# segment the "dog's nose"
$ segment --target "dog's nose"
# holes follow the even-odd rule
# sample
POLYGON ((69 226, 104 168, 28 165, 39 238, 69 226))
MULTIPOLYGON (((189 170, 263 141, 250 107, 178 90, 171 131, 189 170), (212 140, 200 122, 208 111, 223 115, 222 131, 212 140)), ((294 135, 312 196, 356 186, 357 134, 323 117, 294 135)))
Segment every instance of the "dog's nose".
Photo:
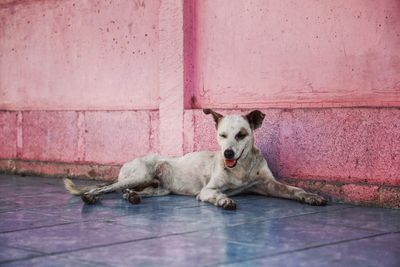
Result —
POLYGON ((226 159, 230 159, 234 158, 235 153, 234 152, 232 149, 226 149, 224 152, 224 156, 226 159))

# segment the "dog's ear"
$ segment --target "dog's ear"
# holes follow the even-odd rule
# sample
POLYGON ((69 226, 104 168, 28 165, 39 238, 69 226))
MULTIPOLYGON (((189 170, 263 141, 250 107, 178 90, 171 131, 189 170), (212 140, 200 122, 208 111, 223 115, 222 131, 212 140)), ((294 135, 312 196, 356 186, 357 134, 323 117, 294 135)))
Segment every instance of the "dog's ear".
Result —
POLYGON ((211 114, 212 115, 215 122, 216 128, 218 128, 218 124, 219 122, 223 117, 224 116, 210 109, 203 109, 203 112, 207 115, 211 114))
POLYGON ((265 119, 265 114, 258 110, 253 110, 255 111, 252 111, 246 115, 245 116, 245 117, 249 123, 252 130, 254 130, 260 127, 261 127, 264 117, 265 119))

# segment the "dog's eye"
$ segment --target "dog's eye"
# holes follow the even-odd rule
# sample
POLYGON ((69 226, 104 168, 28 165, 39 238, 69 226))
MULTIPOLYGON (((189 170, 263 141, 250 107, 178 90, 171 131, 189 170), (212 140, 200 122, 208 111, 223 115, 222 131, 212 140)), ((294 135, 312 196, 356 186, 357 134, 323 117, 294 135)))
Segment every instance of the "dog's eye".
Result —
POLYGON ((225 138, 227 138, 227 135, 225 134, 220 134, 220 137, 225 138))
POLYGON ((247 135, 248 134, 244 134, 240 132, 236 135, 235 139, 236 137, 237 140, 241 140, 244 139, 247 135))

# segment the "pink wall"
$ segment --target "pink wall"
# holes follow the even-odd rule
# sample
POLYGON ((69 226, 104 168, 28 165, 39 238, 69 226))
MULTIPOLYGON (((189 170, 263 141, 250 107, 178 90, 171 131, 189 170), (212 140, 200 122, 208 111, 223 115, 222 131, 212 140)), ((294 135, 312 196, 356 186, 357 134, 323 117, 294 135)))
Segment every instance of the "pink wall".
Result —
MULTIPOLYGON (((272 170, 277 176, 311 180, 342 181, 357 183, 369 183, 400 186, 400 110, 388 108, 377 109, 373 108, 328 108, 326 109, 262 109, 266 116, 263 126, 256 132, 256 144, 263 152, 269 163, 272 170)), ((218 146, 215 140, 215 126, 213 121, 203 115, 201 111, 194 111, 193 116, 195 141, 193 150, 217 150, 218 146)), ((230 114, 233 110, 218 110, 223 114, 230 114)))
POLYGON ((274 173, 288 182, 319 191, 341 200, 388 206, 400 206, 400 56, 400 6, 397 0, 372 1, 292 1, 227 1, 151 0, 121 1, 0 1, 0 170, 22 173, 78 176, 96 178, 115 178, 122 163, 135 157, 151 153, 178 155, 191 151, 216 148, 214 123, 197 108, 212 107, 223 113, 246 112, 252 108, 260 109, 267 114, 263 127, 257 131, 257 143, 267 158, 274 173))
POLYGON ((226 108, 239 107, 310 107, 343 106, 398 106, 400 102, 400 19, 400 2, 395 0, 374 1, 354 0, 326 1, 304 0, 269 1, 261 0, 237 1, 223 0, 219 1, 206 0, 196 2, 196 39, 194 95, 197 101, 196 106, 222 107, 226 108))
POLYGON ((105 109, 110 110, 143 109, 158 109, 158 80, 154 78, 158 76, 159 47, 158 42, 158 12, 161 1, 45 1, 15 1, 8 4, 0 5, 1 31, 0 53, 1 61, 0 75, 1 79, 0 96, 0 109, 23 110, 74 110, 78 109, 91 110, 105 109))

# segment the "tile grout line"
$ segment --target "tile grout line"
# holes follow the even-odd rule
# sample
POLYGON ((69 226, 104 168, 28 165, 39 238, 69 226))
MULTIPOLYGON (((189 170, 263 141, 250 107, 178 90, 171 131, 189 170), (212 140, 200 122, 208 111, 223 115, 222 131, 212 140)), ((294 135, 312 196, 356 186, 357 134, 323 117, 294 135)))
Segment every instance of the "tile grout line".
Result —
MULTIPOLYGON (((27 248, 22 249, 42 254, 29 257, 17 259, 10 260, 1 262, 1 264, 21 261, 25 260, 38 258, 51 256, 66 255, 66 254, 84 250, 88 250, 117 245, 128 244, 128 243, 137 242, 162 238, 173 236, 183 235, 198 232, 200 231, 190 231, 183 233, 173 233, 160 236, 150 237, 133 240, 123 241, 107 244, 98 245, 90 247, 67 250, 58 252, 54 252, 48 253, 27 248)), ((235 263, 240 262, 244 262, 271 257, 277 256, 290 253, 303 251, 316 248, 329 246, 334 245, 366 239, 381 236, 392 234, 396 234, 400 233, 400 231, 392 231, 394 232, 379 233, 362 237, 338 241, 330 243, 316 245, 293 250, 270 254, 265 256, 256 257, 249 259, 232 262, 225 262, 208 265, 206 266, 219 266, 227 264, 235 263)), ((20 247, 11 247, 17 249, 20 247)))
POLYGON ((44 254, 44 253, 40 251, 30 248, 20 247, 15 246, 6 244, 7 245, 0 245, 2 247, 10 248, 15 249, 23 250, 29 252, 41 254, 45 255, 44 254))
POLYGON ((372 234, 367 236, 350 239, 342 240, 334 242, 328 243, 324 243, 312 246, 296 249, 285 251, 274 253, 267 255, 251 258, 252 259, 239 260, 232 262, 223 262, 210 265, 206 265, 209 266, 222 266, 227 264, 242 263, 249 262, 255 260, 261 259, 278 256, 286 254, 299 252, 317 248, 325 247, 352 242, 382 236, 393 234, 399 234, 400 232, 400 231, 391 231, 389 232, 372 234))
MULTIPOLYGON (((70 217, 62 217, 67 221, 64 223, 60 223, 56 224, 31 227, 20 229, 8 231, 0 232, 0 234, 4 234, 16 232, 21 231, 33 230, 38 229, 49 227, 54 227, 71 224, 78 223, 83 223, 91 221, 105 222, 110 219, 120 218, 132 215, 130 214, 125 214, 123 215, 114 216, 107 218, 95 219, 91 219, 75 221, 68 221, 74 218, 70 217)), ((300 214, 292 215, 281 217, 257 219, 230 225, 227 225, 227 227, 233 227, 238 226, 249 223, 256 223, 273 220, 279 220, 288 218, 305 216, 315 214, 326 212, 329 211, 322 211, 320 212, 311 212, 300 214)), ((21 209, 0 211, 0 213, 10 212, 23 210, 39 214, 50 215, 55 215, 48 213, 42 212, 38 212, 34 210, 36 208, 29 208, 25 209, 23 208, 21 209)), ((330 211, 334 211, 352 208, 355 208, 351 206, 347 206, 349 207, 344 207, 335 209, 330 211)), ((50 206, 40 206, 37 208, 54 207, 63 206, 61 205, 54 205, 50 206)), ((199 206, 186 206, 182 208, 188 209, 191 208, 196 208, 199 206)), ((208 229, 217 228, 221 228, 222 226, 217 227, 205 228, 198 231, 203 231, 208 229)), ((123 224, 117 223, 116 224, 124 226, 123 224)), ((370 230, 372 229, 361 229, 363 230, 370 230)), ((80 203, 76 203, 75 206, 80 203)), ((178 210, 178 207, 174 208, 178 210)), ((354 228, 356 229, 360 229, 362 228, 354 228)), ((352 228, 351 226, 347 228, 352 228)))
MULTIPOLYGON (((66 254, 73 252, 84 250, 94 249, 104 247, 117 245, 130 243, 137 242, 154 239, 180 235, 185 235, 204 231, 212 229, 216 229, 224 227, 234 227, 250 223, 252 224, 261 222, 265 221, 280 220, 284 219, 313 214, 319 213, 321 212, 313 212, 311 213, 294 215, 277 218, 271 218, 264 220, 254 220, 250 222, 243 222, 236 224, 226 226, 222 226, 206 228, 198 230, 189 231, 177 233, 172 233, 163 235, 147 237, 148 238, 139 238, 139 239, 123 241, 95 246, 63 251, 59 252, 52 253, 40 252, 42 255, 33 256, 27 259, 57 255, 61 255, 66 254)), ((72 222, 59 225, 65 225, 77 223, 89 222, 93 220, 88 220, 86 221, 72 222)), ((354 207, 345 207, 337 209, 336 210, 352 208, 354 207)), ((122 216, 118 216, 113 218, 125 217, 130 215, 124 215, 122 216)), ((104 222, 108 219, 94 220, 104 222)), ((37 227, 39 228, 54 227, 52 226, 44 226, 42 227, 37 227)), ((23 259, 15 259, 14 261, 19 261, 23 259)), ((123 224, 117 223, 116 224, 124 226, 123 224)), ((58 224, 53 226, 59 226, 58 224)), ((20 248, 25 248, 24 246, 20 248)), ((29 247, 25 249, 30 249, 29 247)), ((326 212, 328 211, 323 211, 326 212)), ((130 226, 125 226, 128 227, 130 226)))
MULTIPOLYGON (((42 255, 39 255, 30 257, 23 259, 17 259, 6 261, 0 262, 3 263, 7 263, 19 261, 29 259, 51 256, 62 255, 74 252, 85 250, 93 249, 111 246, 125 244, 133 242, 143 241, 147 240, 151 240, 159 238, 163 238, 165 237, 181 235, 181 233, 175 234, 176 233, 172 234, 168 234, 161 236, 149 237, 145 238, 141 238, 133 240, 122 241, 113 243, 98 245, 93 246, 91 247, 87 247, 75 249, 73 249, 57 252, 52 252, 48 253, 46 252, 42 252, 41 251, 42 255)), ((197 231, 193 231, 191 232, 195 232, 197 231)))

